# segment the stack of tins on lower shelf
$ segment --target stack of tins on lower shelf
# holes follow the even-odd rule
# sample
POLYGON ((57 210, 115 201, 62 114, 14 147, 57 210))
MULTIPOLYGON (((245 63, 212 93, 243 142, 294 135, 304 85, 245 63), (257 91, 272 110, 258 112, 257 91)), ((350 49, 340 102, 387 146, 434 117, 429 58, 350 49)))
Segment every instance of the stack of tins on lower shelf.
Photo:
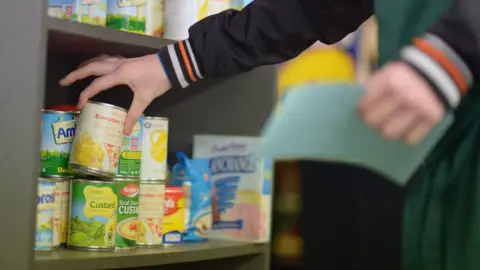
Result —
POLYGON ((89 102, 81 112, 48 110, 42 110, 42 128, 40 168, 40 177, 38 183, 37 216, 35 251, 49 251, 66 245, 70 248, 92 250, 132 249, 138 246, 157 246, 164 243, 180 243, 182 229, 177 223, 173 229, 168 219, 164 223, 164 196, 177 202, 183 198, 183 190, 176 188, 164 188, 168 169, 166 163, 168 131, 168 119, 159 117, 141 117, 135 125, 131 134, 127 136, 123 134, 126 110, 113 105, 95 102, 89 102))

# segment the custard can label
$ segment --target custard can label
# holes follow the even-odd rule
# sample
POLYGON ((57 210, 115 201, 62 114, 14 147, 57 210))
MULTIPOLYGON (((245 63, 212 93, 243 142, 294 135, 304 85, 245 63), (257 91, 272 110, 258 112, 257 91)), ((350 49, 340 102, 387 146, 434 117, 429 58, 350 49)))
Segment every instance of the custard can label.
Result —
POLYGON ((117 219, 118 198, 116 182, 79 180, 72 180, 71 185, 71 190, 69 232, 67 241, 67 245, 71 247, 90 249, 113 249, 115 244, 115 238, 117 219))

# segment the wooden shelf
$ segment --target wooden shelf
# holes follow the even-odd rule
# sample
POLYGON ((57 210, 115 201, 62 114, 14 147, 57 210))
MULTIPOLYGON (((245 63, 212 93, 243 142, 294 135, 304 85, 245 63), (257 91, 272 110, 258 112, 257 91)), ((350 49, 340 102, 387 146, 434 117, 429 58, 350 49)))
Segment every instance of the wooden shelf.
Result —
POLYGON ((35 270, 67 269, 72 270, 107 269, 114 269, 134 267, 157 266, 162 265, 184 263, 208 260, 230 258, 234 257, 251 255, 262 254, 268 251, 268 244, 255 244, 224 241, 211 241, 202 243, 192 243, 155 248, 140 248, 129 251, 106 252, 83 251, 63 249, 51 252, 35 252, 35 270))
POLYGON ((58 52, 64 54, 81 54, 94 55, 102 53, 119 54, 126 56, 139 56, 156 52, 161 48, 167 45, 175 42, 175 41, 138 34, 121 31, 104 27, 75 22, 61 19, 53 18, 47 16, 46 21, 46 27, 48 31, 48 47, 50 52, 58 52))

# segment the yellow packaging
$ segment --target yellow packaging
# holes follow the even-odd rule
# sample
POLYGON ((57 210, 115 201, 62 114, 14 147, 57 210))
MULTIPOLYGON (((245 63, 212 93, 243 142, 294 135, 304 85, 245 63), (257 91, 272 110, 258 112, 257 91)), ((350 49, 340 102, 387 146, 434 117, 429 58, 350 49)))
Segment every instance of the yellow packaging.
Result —
POLYGON ((166 187, 165 190, 164 215, 163 234, 163 244, 177 244, 183 242, 184 224, 184 192, 182 187, 166 187))

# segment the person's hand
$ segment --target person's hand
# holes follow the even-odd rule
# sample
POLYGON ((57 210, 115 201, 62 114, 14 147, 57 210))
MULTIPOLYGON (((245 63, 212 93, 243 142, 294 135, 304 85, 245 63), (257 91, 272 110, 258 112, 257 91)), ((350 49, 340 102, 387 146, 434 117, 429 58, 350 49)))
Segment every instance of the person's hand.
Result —
POLYGON ((420 143, 429 133, 433 127, 443 119, 445 112, 445 108, 431 88, 421 76, 414 70, 406 64, 401 62, 394 62, 384 67, 378 71, 368 80, 366 85, 367 91, 359 106, 360 114, 368 125, 377 130, 387 139, 394 140, 402 140, 408 144, 413 145, 420 143))
POLYGON ((114 56, 102 55, 89 60, 83 63, 74 71, 70 73, 60 81, 60 85, 64 86, 68 86, 79 80, 92 76, 98 76, 81 94, 78 103, 78 108, 81 109, 85 106, 89 99, 102 91, 118 85, 128 85, 134 94, 133 100, 126 117, 124 129, 124 133, 128 135, 132 132, 133 127, 147 106, 156 98, 163 94, 171 88, 171 84, 168 79, 156 53, 137 58, 130 58, 130 59, 114 56))

